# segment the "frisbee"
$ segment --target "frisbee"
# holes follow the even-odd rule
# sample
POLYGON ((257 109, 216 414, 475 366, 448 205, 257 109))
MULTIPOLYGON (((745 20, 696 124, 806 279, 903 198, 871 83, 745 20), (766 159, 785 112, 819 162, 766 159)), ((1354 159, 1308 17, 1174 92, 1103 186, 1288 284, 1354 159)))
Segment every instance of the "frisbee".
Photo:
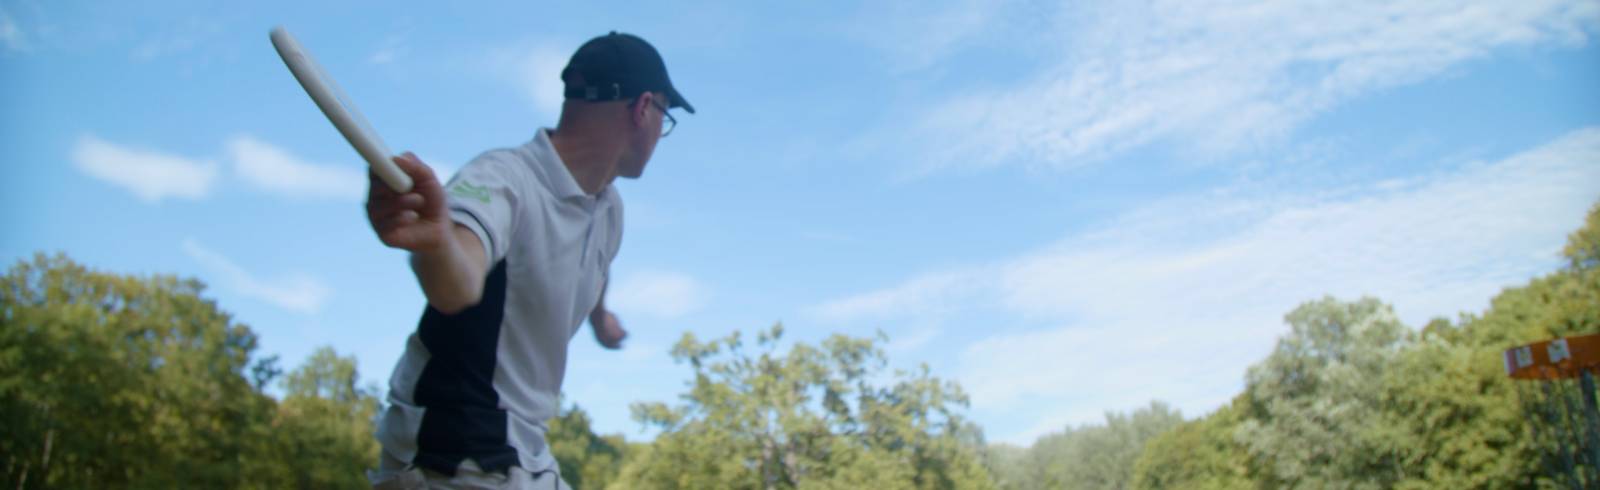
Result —
POLYGON ((270 39, 285 64, 307 93, 328 119, 381 179, 393 190, 400 193, 410 192, 413 181, 391 160, 392 154, 354 105, 333 80, 322 69, 307 50, 280 25, 271 30, 270 39))

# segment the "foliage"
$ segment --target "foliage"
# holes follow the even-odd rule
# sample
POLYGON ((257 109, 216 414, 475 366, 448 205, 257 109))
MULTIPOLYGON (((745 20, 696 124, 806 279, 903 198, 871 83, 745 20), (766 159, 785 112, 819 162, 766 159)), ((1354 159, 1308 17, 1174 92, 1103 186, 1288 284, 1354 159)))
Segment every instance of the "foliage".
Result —
MULTIPOLYGON (((1326 298, 1304 304, 1285 316, 1290 328, 1270 355, 1249 369, 1245 391, 1224 407, 1191 422, 1160 402, 1127 415, 1108 413, 1105 424, 1072 428, 1042 438, 1029 448, 1000 445, 983 448, 981 431, 960 414, 968 400, 958 385, 932 376, 928 368, 890 373, 878 340, 835 335, 815 346, 797 342, 780 356, 781 325, 757 334, 755 352, 747 352, 739 333, 705 343, 685 334, 672 353, 694 371, 682 404, 639 403, 634 418, 661 430, 654 442, 635 442, 594 434, 588 414, 575 405, 550 422, 549 440, 566 479, 577 488, 915 488, 1197 488, 1566 488, 1549 465, 1553 440, 1542 438, 1518 401, 1536 394, 1540 385, 1507 379, 1500 363, 1504 349, 1546 339, 1600 332, 1600 204, 1563 248, 1564 268, 1498 294, 1482 314, 1435 320, 1415 331, 1399 323, 1389 305, 1371 297, 1349 302, 1326 298)), ((26 488, 367 488, 364 473, 378 458, 371 419, 381 410, 377 386, 359 387, 355 360, 323 347, 286 376, 274 356, 251 361, 257 336, 204 296, 203 283, 169 276, 134 277, 93 271, 60 255, 17 262, 0 280, 0 426, 0 486, 26 488), (279 380, 281 401, 264 390, 279 380)))
POLYGON ((257 339, 246 326, 236 324, 211 301, 200 298, 201 283, 167 276, 145 278, 123 277, 91 271, 61 256, 50 258, 38 254, 32 262, 19 262, 5 276, 0 301, 0 418, 7 428, 0 449, 6 456, 6 481, 18 487, 140 487, 217 486, 241 477, 234 471, 249 452, 246 440, 231 436, 233 428, 245 426, 269 412, 270 406, 243 376, 257 339))
POLYGON ((1382 374, 1378 390, 1384 411, 1370 423, 1382 444, 1398 456, 1403 473, 1393 484, 1394 488, 1514 488, 1534 469, 1528 465, 1526 442, 1520 434, 1523 416, 1518 410, 1512 384, 1505 376, 1497 349, 1473 349, 1461 341, 1461 331, 1442 320, 1437 320, 1424 329, 1417 344, 1382 374))
POLYGON ((1149 441, 1134 467, 1131 487, 1142 489, 1161 489, 1165 488, 1207 490, 1240 489, 1255 487, 1250 470, 1249 455, 1244 446, 1235 439, 1234 434, 1243 420, 1243 415, 1249 412, 1249 399, 1242 395, 1207 416, 1183 423, 1149 441))
POLYGON ((989 488, 992 482, 980 459, 981 434, 956 411, 968 401, 958 386, 931 376, 926 366, 915 372, 895 371, 888 386, 877 386, 887 359, 872 339, 833 335, 818 347, 796 342, 785 356, 774 354, 783 332, 780 324, 757 335, 758 353, 746 353, 739 333, 703 344, 687 333, 672 351, 675 359, 693 366, 694 380, 683 397, 685 404, 643 403, 634 405, 635 419, 662 429, 654 444, 630 457, 616 486, 623 488, 720 488, 725 489, 782 488, 989 488))
POLYGON ((1248 370, 1246 393, 1254 410, 1237 431, 1253 459, 1265 465, 1263 475, 1278 488, 1389 488, 1399 479, 1402 468, 1397 458, 1377 441, 1369 423, 1380 410, 1379 380, 1410 342, 1410 331, 1398 320, 1391 307, 1371 297, 1349 303, 1327 298, 1301 305, 1285 317, 1291 329, 1267 358, 1248 370))
POLYGON ((1007 443, 996 443, 987 447, 984 453, 985 465, 989 470, 994 479, 997 489, 1013 489, 1024 488, 1028 481, 1032 481, 1030 454, 1032 447, 1021 447, 1007 443))
POLYGON ((363 470, 369 468, 378 460, 380 448, 372 434, 374 420, 380 409, 377 387, 358 388, 358 375, 353 357, 341 357, 332 348, 324 347, 315 352, 303 366, 288 375, 283 382, 286 392, 271 423, 277 458, 289 471, 289 480, 297 488, 364 488, 369 486, 363 470))
POLYGON ((1542 383, 1510 380, 1501 366, 1505 349, 1547 339, 1600 332, 1600 234, 1600 204, 1590 210, 1584 227, 1571 234, 1564 252, 1568 267, 1515 288, 1508 288, 1492 300, 1490 309, 1479 316, 1465 315, 1458 324, 1438 319, 1423 330, 1421 345, 1409 352, 1385 377, 1384 393, 1390 409, 1382 425, 1392 428, 1391 446, 1401 449, 1411 474, 1397 485, 1404 487, 1559 487, 1545 458, 1555 454, 1553 437, 1541 437, 1535 420, 1520 407, 1522 401, 1537 400, 1542 383))
POLYGON ((1268 359, 1252 368, 1246 392, 1232 404, 1203 419, 1183 425, 1149 444, 1135 473, 1138 488, 1359 487, 1392 488, 1565 488, 1545 459, 1555 442, 1536 431, 1531 418, 1519 407, 1521 399, 1538 395, 1536 383, 1508 379, 1501 364, 1507 348, 1547 339, 1600 332, 1600 205, 1596 205, 1562 251, 1567 267, 1498 294, 1482 315, 1463 315, 1458 322, 1436 319, 1414 334, 1395 323, 1387 306, 1369 298, 1348 304, 1329 299, 1306 304, 1288 316, 1292 329, 1268 359))
POLYGON ((1563 255, 1569 262, 1569 270, 1576 272, 1591 271, 1600 266, 1600 203, 1596 203, 1591 208, 1585 219, 1585 224, 1569 236, 1568 241, 1563 250, 1563 255))
POLYGON ((369 422, 377 407, 371 394, 350 389, 356 378, 353 361, 324 350, 290 377, 289 396, 280 404, 259 390, 277 375, 272 359, 250 363, 256 335, 202 296, 203 284, 168 276, 132 277, 92 271, 62 256, 40 256, 13 266, 0 285, 0 423, 6 428, 0 442, 5 486, 19 488, 366 488, 359 471, 377 460, 369 422))
POLYGON ((605 489, 620 471, 627 451, 627 444, 621 435, 600 436, 593 432, 589 415, 579 407, 575 405, 550 420, 547 436, 552 452, 558 461, 563 479, 575 489, 605 489))
POLYGON ((1161 402, 1154 402, 1129 414, 1105 413, 1105 425, 1087 425, 1040 437, 1022 456, 1020 465, 1011 465, 1007 473, 997 475, 1007 489, 1027 490, 1041 489, 1108 488, 1129 488, 1135 466, 1147 442, 1184 422, 1180 413, 1161 402))

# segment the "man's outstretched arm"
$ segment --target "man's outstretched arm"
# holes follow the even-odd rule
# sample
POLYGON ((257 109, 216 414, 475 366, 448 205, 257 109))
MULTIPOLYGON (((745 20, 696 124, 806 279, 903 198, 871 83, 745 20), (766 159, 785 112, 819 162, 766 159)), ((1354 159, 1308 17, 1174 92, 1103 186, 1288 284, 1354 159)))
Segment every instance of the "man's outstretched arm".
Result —
POLYGON ((411 264, 430 306, 446 314, 453 314, 477 304, 481 299, 484 278, 487 272, 487 261, 482 242, 470 228, 454 223, 447 210, 446 196, 441 183, 432 171, 410 152, 394 158, 395 163, 414 180, 413 191, 403 194, 395 193, 369 172, 369 194, 366 208, 369 222, 385 246, 411 251, 411 264))

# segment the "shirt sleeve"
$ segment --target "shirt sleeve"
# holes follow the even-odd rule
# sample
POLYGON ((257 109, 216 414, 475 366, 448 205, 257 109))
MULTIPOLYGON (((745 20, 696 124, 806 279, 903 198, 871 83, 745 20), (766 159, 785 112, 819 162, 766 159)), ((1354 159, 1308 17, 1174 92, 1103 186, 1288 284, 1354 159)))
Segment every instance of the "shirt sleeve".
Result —
POLYGON ((517 184, 524 177, 516 172, 516 167, 503 156, 492 152, 478 156, 459 171, 446 186, 448 207, 451 218, 474 232, 482 243, 488 262, 491 266, 505 258, 511 238, 514 234, 515 214, 523 197, 517 184))

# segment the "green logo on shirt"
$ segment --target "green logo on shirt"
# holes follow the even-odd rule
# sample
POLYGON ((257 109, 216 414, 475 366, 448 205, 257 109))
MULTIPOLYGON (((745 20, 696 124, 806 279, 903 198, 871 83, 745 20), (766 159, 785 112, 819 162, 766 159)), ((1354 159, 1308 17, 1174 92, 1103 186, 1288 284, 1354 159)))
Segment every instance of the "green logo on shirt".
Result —
POLYGON ((449 193, 457 197, 477 200, 484 204, 489 204, 491 200, 491 195, 486 186, 475 186, 465 181, 460 181, 449 188, 449 193))

